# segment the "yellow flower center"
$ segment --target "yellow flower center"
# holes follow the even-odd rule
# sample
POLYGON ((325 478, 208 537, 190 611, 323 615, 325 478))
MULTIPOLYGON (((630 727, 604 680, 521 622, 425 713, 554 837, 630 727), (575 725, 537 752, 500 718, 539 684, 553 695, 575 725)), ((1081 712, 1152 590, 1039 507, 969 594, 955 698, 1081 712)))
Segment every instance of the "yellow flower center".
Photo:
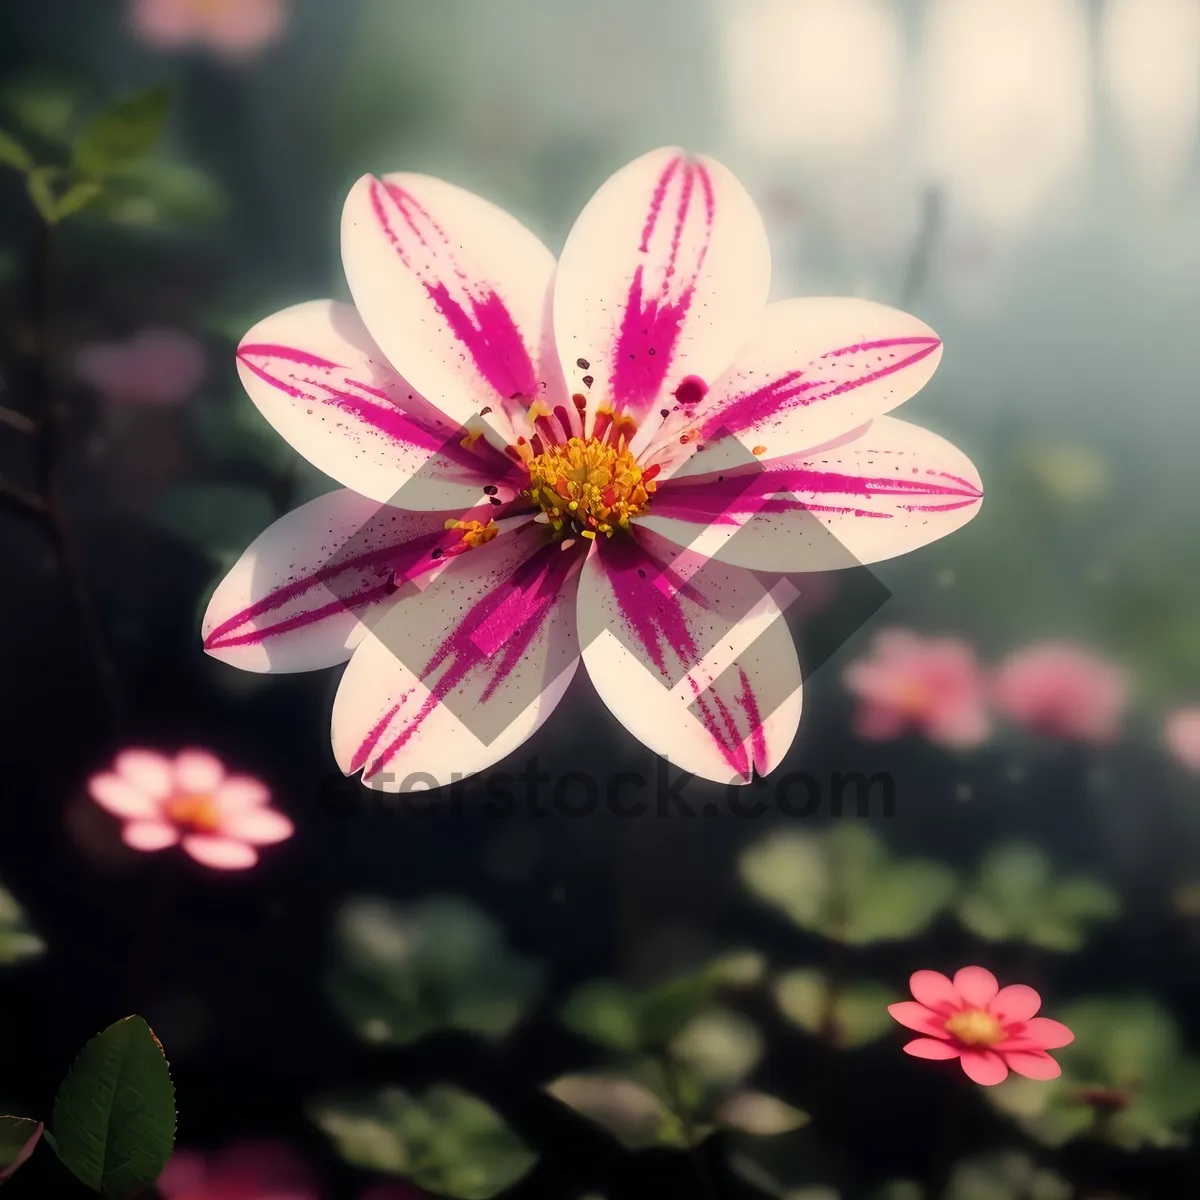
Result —
POLYGON ((628 527, 631 519, 645 512, 656 487, 657 466, 643 470, 622 442, 615 446, 596 439, 571 438, 565 445, 554 446, 527 461, 530 478, 528 496, 547 514, 545 518, 558 536, 579 534, 593 539, 599 534, 611 537, 615 529, 628 527))
POLYGON ((957 1012, 947 1019, 944 1025, 945 1030, 964 1045, 973 1046, 992 1046, 1004 1040, 1005 1033, 998 1020, 989 1013, 982 1010, 973 1009, 957 1012))
POLYGON ((494 522, 483 523, 475 520, 468 521, 449 519, 445 522, 445 530, 461 530, 461 541, 446 554, 458 553, 486 544, 500 532, 494 522))
POLYGON ((169 799, 165 806, 165 814, 176 824, 190 828, 203 833, 212 833, 218 831, 221 825, 221 813, 213 797, 207 794, 181 793, 169 799))

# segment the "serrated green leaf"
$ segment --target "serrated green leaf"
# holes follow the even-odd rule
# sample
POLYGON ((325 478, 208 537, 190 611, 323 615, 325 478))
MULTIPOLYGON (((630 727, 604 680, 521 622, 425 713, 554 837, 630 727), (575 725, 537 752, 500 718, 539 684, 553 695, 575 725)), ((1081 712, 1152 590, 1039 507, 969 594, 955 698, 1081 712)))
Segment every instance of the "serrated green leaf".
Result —
POLYGON ((427 1191, 461 1200, 489 1200, 513 1185, 535 1164, 536 1156, 488 1104, 452 1086, 438 1084, 417 1098, 398 1088, 386 1088, 367 1094, 321 1101, 310 1109, 310 1118, 331 1138, 343 1158, 353 1166, 403 1176, 427 1191))
POLYGON ((0 1117, 0 1184, 9 1179, 30 1157, 43 1133, 43 1124, 28 1118, 4 1115, 0 1117))
POLYGON ((86 1044, 55 1097, 52 1120, 55 1152, 66 1167, 87 1186, 113 1200, 125 1200, 152 1184, 159 1177, 173 1149, 175 1126, 174 1089, 161 1045, 142 1017, 130 1016, 113 1024, 86 1044))
POLYGON ((87 124, 76 141, 73 154, 73 167, 79 174, 101 180, 134 165, 148 154, 160 136, 166 117, 170 96, 169 89, 164 85, 158 85, 118 100, 92 118, 87 124))
POLYGON ((22 172, 26 172, 32 169, 35 164, 33 157, 17 139, 7 132, 0 130, 0 164, 8 166, 22 172))

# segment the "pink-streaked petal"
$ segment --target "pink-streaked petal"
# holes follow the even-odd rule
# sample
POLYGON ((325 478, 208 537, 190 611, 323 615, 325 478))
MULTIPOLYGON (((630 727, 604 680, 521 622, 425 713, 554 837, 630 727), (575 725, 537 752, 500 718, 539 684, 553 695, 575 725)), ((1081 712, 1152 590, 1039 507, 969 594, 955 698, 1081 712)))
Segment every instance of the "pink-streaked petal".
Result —
POLYGON ((148 852, 158 851, 176 844, 179 840, 179 833, 175 826, 164 821, 135 820, 128 823, 123 827, 121 836, 125 844, 136 850, 148 852))
POLYGON ((255 845, 273 844, 290 838, 294 832, 293 822, 283 814, 269 808, 257 808, 223 814, 221 822, 221 833, 225 836, 255 845))
POLYGON ((111 772, 104 772, 91 777, 88 783, 88 789, 91 796, 98 805, 116 816, 124 818, 152 818, 157 816, 160 810, 160 801, 149 796, 137 786, 121 776, 111 772))
POLYGON ((930 970, 919 970, 910 976, 910 989, 915 999, 927 1008, 943 1016, 949 1015, 963 1006, 963 1001, 952 981, 942 973, 930 970))
POLYGON ((174 759, 175 781, 178 790, 190 793, 214 793, 226 777, 225 765, 213 754, 204 749, 184 749, 174 759))
POLYGON ((851 440, 844 440, 820 452, 697 475, 682 470, 662 486, 642 524, 681 545, 693 545, 702 535, 704 552, 733 565, 790 572, 834 570, 881 561, 909 552, 956 531, 976 514, 982 501, 982 486, 973 464, 955 447, 931 431, 883 416, 851 440))
POLYGON ((904 1052, 918 1058, 930 1060, 951 1060, 959 1057, 961 1052, 958 1048, 945 1042, 929 1038, 920 1038, 909 1042, 903 1047, 904 1052))
POLYGON ((1028 1022, 1041 1008, 1041 995, 1034 989, 1026 985, 1014 984, 1002 988, 988 1006, 988 1011, 1003 1023, 1014 1022, 1028 1022))
POLYGON ((599 544, 586 563, 579 594, 578 620, 585 664, 599 695, 624 727, 656 753, 696 775, 722 783, 749 783, 755 771, 764 776, 777 766, 794 739, 802 703, 801 673, 793 641, 781 611, 797 593, 784 581, 771 593, 750 573, 679 550, 654 534, 638 530, 633 538, 617 537, 599 544))
POLYGON ((114 761, 113 770, 148 796, 160 799, 170 794, 174 786, 174 772, 172 760, 167 756, 151 750, 129 749, 118 754, 114 761))
POLYGON ((888 1013, 900 1024, 915 1031, 940 1040, 950 1040, 951 1036, 945 1029, 945 1017, 915 1001, 905 1001, 888 1005, 888 1013))
POLYGON ((335 758, 346 775, 362 771, 365 785, 384 791, 425 790, 483 770, 516 748, 536 731, 556 706, 578 666, 578 641, 573 620, 580 556, 545 540, 541 526, 528 523, 456 558, 421 594, 399 602, 380 619, 355 653, 342 678, 333 707, 332 736, 335 758))
POLYGON ((251 868, 258 862, 258 855, 254 848, 233 838, 216 835, 190 835, 183 838, 182 847, 185 852, 202 865, 219 870, 238 870, 251 868))
POLYGON ((770 260, 765 230, 751 198, 729 171, 712 160, 669 147, 642 156, 609 178, 585 207, 566 239, 554 292, 554 329, 570 393, 585 397, 590 433, 601 409, 631 415, 647 436, 662 423, 661 411, 675 403, 675 391, 696 396, 727 367, 762 316, 769 286, 770 260))
POLYGON ((747 451, 762 445, 765 459, 791 456, 842 435, 891 410, 921 390, 934 373, 943 353, 939 337, 923 322, 894 308, 859 298, 800 298, 769 305, 748 345, 740 349, 734 362, 693 409, 677 402, 648 452, 648 460, 664 462, 664 477, 670 474, 671 461, 684 459, 690 446, 714 444, 728 437, 738 438, 747 451))
POLYGON ((966 966, 957 971, 953 979, 953 984, 967 1007, 986 1009, 999 993, 999 985, 994 975, 985 968, 977 966, 966 966))
POLYGON ((423 583, 426 577, 446 564, 448 552, 461 543, 462 533, 446 529, 446 519, 489 520, 492 509, 488 503, 465 513, 408 512, 341 489, 316 498, 276 521, 253 542, 214 592, 203 621, 204 647, 209 654, 241 669, 262 672, 290 672, 317 669, 346 661, 364 635, 370 614, 423 583))
POLYGON ((242 812, 248 809, 258 808, 268 803, 271 794, 269 788, 261 781, 252 777, 243 775, 233 775, 226 778, 214 794, 214 799, 219 809, 224 813, 242 812))
POLYGON ((1057 1061, 1048 1054, 1041 1051, 1002 1051, 1002 1056, 1010 1069, 1017 1074, 1036 1080, 1049 1080, 1061 1076, 1061 1068, 1057 1061))
POLYGON ((489 202, 449 183, 413 173, 360 178, 348 196, 342 218, 342 258, 352 294, 365 324, 394 367, 454 424, 466 425, 476 413, 490 409, 485 419, 495 445, 511 442, 532 402, 543 395, 546 376, 537 363, 549 290, 555 267, 553 256, 519 221, 489 202))
POLYGON ((1045 1050, 1060 1048, 1074 1042, 1074 1034, 1065 1024, 1046 1017, 1035 1017, 1026 1021, 1023 1026, 1011 1029, 1010 1040, 1004 1045, 1022 1049, 1035 1048, 1045 1050))
POLYGON ((1000 1055, 990 1050, 980 1050, 964 1049, 959 1057, 965 1074, 975 1082, 985 1086, 993 1086, 1002 1082, 1007 1078, 1008 1068, 1000 1055))
POLYGON ((27 1138, 17 1151, 0 1169, 0 1183, 3 1183, 12 1177, 20 1167, 24 1165, 32 1155, 38 1144, 44 1131, 44 1124, 28 1118, 6 1117, 5 1120, 13 1123, 13 1132, 17 1126, 27 1138))
POLYGON ((322 300, 299 304, 264 319, 246 334, 237 351, 239 373, 246 390, 265 417, 296 450, 326 474, 363 495, 414 510, 466 508, 483 501, 482 487, 501 479, 510 465, 484 441, 477 441, 469 451, 461 443, 467 431, 437 411, 392 369, 351 305, 322 300))

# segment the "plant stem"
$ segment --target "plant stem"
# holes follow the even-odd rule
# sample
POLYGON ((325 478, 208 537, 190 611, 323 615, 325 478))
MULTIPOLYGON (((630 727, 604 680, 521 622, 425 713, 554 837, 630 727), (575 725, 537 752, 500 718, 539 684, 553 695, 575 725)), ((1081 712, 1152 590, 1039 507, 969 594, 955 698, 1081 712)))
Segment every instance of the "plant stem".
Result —
POLYGON ((680 1091, 678 1073, 669 1048, 662 1051, 660 1058, 664 1079, 673 1110, 681 1124, 696 1178, 701 1200, 719 1200, 720 1193, 714 1173, 697 1136, 695 1126, 689 1106, 684 1102, 680 1091))

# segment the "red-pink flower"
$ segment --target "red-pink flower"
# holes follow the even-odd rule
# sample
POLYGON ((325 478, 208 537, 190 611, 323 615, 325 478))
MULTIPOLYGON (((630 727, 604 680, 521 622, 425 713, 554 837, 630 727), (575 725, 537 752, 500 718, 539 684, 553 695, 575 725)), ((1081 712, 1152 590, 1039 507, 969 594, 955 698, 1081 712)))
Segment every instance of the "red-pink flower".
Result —
POLYGON ((861 700, 854 724, 859 736, 875 740, 890 739, 912 730, 941 745, 962 748, 978 745, 989 736, 990 722, 987 710, 985 676, 970 645, 954 638, 927 638, 905 629, 887 629, 876 636, 870 656, 849 665, 844 676, 847 688, 861 700))
POLYGON ((1166 746, 1179 763, 1192 772, 1200 773, 1200 707, 1180 708, 1168 715, 1164 724, 1163 737, 1166 746))
POLYGON ((967 966, 956 972, 953 981, 935 970, 916 971, 909 980, 914 1000, 889 1005, 888 1011, 901 1025, 925 1035, 906 1044, 903 1050, 914 1057, 936 1060, 960 1059, 964 1072, 976 1083, 995 1086, 1006 1078, 1010 1070, 1031 1079, 1048 1080, 1060 1076, 1061 1068, 1046 1051, 1072 1043, 1075 1035, 1062 1023, 1036 1015, 1042 1003, 1038 992, 1023 984, 1013 984, 1001 989, 993 973, 978 966, 967 966))
POLYGON ((1037 733, 1059 738, 1095 743, 1107 742, 1116 736, 1128 700, 1128 680, 1122 669, 1081 647, 1061 642, 1046 642, 1030 646, 1012 654, 996 671, 993 689, 996 706, 1013 721, 1037 733))
POLYGON ((166 1200, 319 1200, 320 1192, 308 1167, 299 1156, 286 1145, 270 1141, 248 1140, 236 1143, 210 1156, 206 1156, 197 1151, 179 1150, 172 1156, 157 1183, 158 1190, 166 1200))
POLYGON ((83 348, 77 357, 76 370, 79 378, 93 387, 110 403, 121 405, 169 405, 181 403, 190 397, 203 379, 206 371, 204 348, 193 337, 173 331, 149 329, 138 333, 126 341, 92 344, 83 348))
POLYGON ((193 44, 205 44, 222 56, 232 59, 248 58, 279 37, 287 23, 289 15, 288 0, 131 0, 130 19, 135 34, 144 42, 159 49, 174 50, 193 44))
POLYGON ((140 851, 156 851, 178 844, 196 861, 216 869, 246 869, 258 861, 256 846, 284 841, 294 833, 293 823, 269 806, 270 792, 262 782, 246 775, 230 774, 218 758, 203 749, 185 749, 172 758, 151 750, 129 749, 118 754, 110 770, 96 774, 89 781, 89 793, 98 804, 124 821, 122 837, 126 844, 140 851))

